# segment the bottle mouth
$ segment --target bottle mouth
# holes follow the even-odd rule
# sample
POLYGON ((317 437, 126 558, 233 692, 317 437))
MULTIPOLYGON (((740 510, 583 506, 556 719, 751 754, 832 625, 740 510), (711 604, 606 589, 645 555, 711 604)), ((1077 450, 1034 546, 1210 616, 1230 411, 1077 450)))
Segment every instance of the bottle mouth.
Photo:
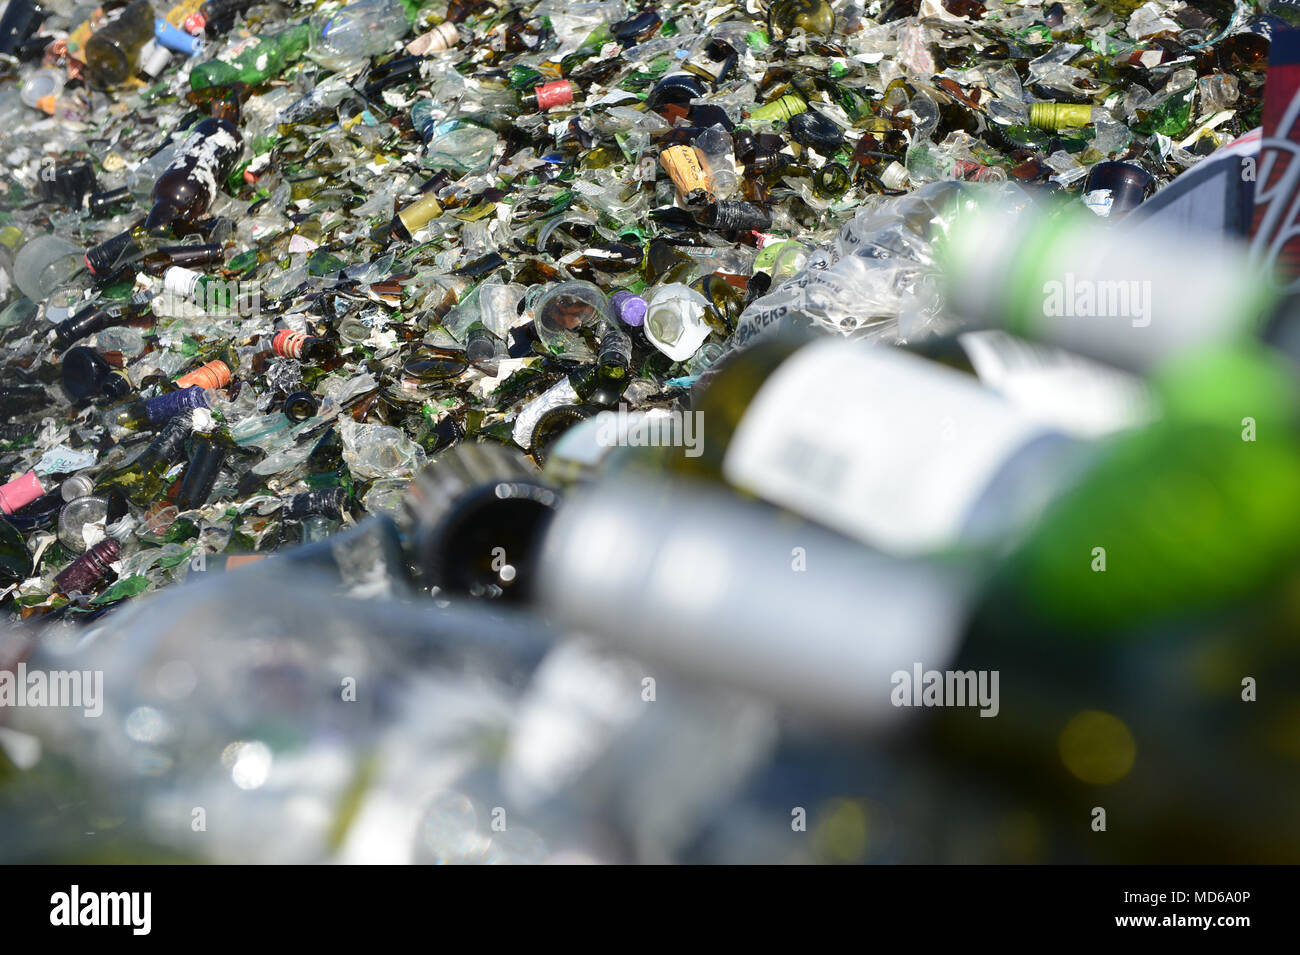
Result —
POLYGON ((535 569, 537 547, 560 502, 559 493, 544 485, 527 481, 500 480, 474 490, 461 497, 428 537, 421 548, 421 570, 427 582, 453 595, 521 602, 529 598, 528 588, 535 569), (521 552, 513 553, 505 540, 507 536, 521 552))
POLYGON ((37 108, 42 100, 52 96, 56 96, 62 91, 64 84, 62 77, 53 70, 40 70, 32 75, 23 86, 20 92, 20 100, 30 108, 37 108))
POLYGON ((83 403, 98 393, 105 379, 111 371, 107 363, 95 350, 85 347, 79 346, 68 350, 64 355, 62 363, 64 389, 75 404, 83 403))
POLYGON ((102 88, 114 87, 126 81, 131 71, 131 65, 125 53, 115 45, 105 40, 94 44, 97 34, 90 38, 85 49, 88 59, 93 61, 93 65, 89 66, 88 75, 102 88))
POLYGON ((478 340, 469 344, 466 349, 466 356, 471 363, 479 363, 489 361, 495 356, 495 348, 493 343, 489 340, 478 340))

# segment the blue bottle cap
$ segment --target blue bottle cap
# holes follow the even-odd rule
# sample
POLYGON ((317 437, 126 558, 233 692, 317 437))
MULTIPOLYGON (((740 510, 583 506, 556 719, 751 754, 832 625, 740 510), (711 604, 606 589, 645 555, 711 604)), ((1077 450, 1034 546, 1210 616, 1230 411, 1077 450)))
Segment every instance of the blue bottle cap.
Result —
POLYGON ((173 26, 166 20, 162 18, 155 18, 155 37, 159 44, 169 50, 189 56, 196 54, 201 48, 203 44, 202 39, 173 26))
POLYGON ((172 392, 162 394, 148 400, 145 407, 147 416, 151 423, 156 425, 169 420, 183 411, 201 407, 207 407, 206 390, 200 386, 192 386, 172 392))

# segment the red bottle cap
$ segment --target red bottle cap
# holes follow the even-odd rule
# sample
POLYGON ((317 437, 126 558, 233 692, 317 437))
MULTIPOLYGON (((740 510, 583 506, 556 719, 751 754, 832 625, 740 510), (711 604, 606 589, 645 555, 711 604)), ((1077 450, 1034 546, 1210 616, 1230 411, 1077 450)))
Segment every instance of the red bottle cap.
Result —
POLYGON ((572 102, 574 97, 572 84, 567 80, 558 80, 535 87, 534 91, 539 110, 548 110, 554 107, 568 104, 572 102))
POLYGON ((273 339, 272 346, 275 353, 281 357, 292 358, 301 358, 303 345, 307 337, 303 332, 295 332, 289 329, 282 329, 276 333, 273 339))

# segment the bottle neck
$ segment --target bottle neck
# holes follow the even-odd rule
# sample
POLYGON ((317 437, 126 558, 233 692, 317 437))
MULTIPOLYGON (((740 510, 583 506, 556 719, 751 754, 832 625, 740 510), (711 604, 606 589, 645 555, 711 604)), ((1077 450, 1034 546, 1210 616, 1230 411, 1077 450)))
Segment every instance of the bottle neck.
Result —
POLYGON ((154 464, 173 464, 183 456, 185 442, 190 432, 190 421, 188 415, 179 415, 171 420, 160 434, 146 449, 141 457, 142 463, 146 468, 154 464))
POLYGON ((144 224, 146 229, 152 230, 171 225, 182 218, 181 210, 172 203, 165 201, 159 201, 154 204, 147 216, 144 224))

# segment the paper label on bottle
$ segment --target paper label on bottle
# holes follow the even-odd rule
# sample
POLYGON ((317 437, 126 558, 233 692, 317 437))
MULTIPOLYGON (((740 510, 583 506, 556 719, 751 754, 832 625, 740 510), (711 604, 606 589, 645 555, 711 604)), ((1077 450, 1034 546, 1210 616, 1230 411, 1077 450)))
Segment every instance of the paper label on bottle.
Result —
POLYGON ((1085 193, 1082 198, 1085 206, 1094 213, 1103 218, 1109 217, 1113 202, 1112 189, 1099 189, 1085 193))
POLYGON ((262 38, 256 35, 252 35, 227 47, 215 57, 219 61, 233 65, 240 56, 251 47, 261 42, 262 38))
POLYGON ((996 329, 963 334, 958 339, 981 381, 1016 405, 1025 415, 1067 433, 1089 438, 1144 425, 1154 417, 1154 400, 1146 383, 1135 375, 1055 347, 1029 342, 996 329))
POLYGON ((907 555, 935 551, 954 542, 972 507, 1000 467, 1019 448, 1046 429, 1023 416, 1014 406, 960 373, 892 347, 829 339, 807 346, 783 363, 760 389, 734 435, 724 461, 724 476, 734 485, 886 551, 907 555))
POLYGON ((65 474, 82 470, 93 466, 98 456, 92 451, 72 449, 64 445, 59 445, 45 452, 32 468, 38 475, 65 474))

